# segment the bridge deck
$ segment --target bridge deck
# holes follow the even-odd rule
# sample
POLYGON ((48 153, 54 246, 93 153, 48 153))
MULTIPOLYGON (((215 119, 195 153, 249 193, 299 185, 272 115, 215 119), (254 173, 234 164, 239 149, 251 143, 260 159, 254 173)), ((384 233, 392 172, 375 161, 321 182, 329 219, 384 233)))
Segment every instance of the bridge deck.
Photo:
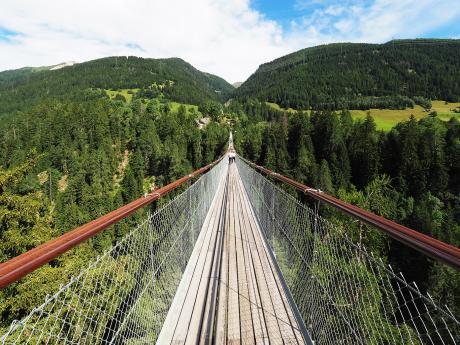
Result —
POLYGON ((235 164, 231 164, 227 178, 223 180, 209 211, 158 339, 157 344, 187 344, 208 343, 213 338, 216 344, 304 344, 299 328, 262 234, 235 164))

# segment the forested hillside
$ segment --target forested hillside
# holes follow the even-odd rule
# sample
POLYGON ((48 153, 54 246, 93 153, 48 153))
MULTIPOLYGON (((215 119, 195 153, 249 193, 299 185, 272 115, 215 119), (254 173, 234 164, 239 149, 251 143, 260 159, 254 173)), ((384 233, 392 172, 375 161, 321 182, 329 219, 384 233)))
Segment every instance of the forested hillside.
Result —
POLYGON ((235 96, 240 99, 248 97, 276 103, 284 108, 307 109, 313 108, 317 110, 387 108, 399 109, 419 104, 429 108, 429 100, 439 99, 458 103, 460 96, 460 40, 419 40, 399 40, 381 44, 341 43, 312 47, 285 56, 260 66, 254 74, 235 91, 235 96))
MULTIPOLYGON (((108 58, 54 71, 20 71, 9 78, 4 78, 1 84, 3 118, 0 124, 0 263, 5 261, 104 214, 213 161, 225 151, 229 131, 225 123, 220 121, 222 109, 214 89, 226 87, 226 82, 219 78, 199 72, 181 60, 151 60, 132 58, 108 58), (112 100, 105 90, 132 89, 132 100, 128 100, 119 93, 112 100), (195 121, 204 116, 211 116, 213 120, 200 129, 195 121), (170 101, 204 102, 198 107, 170 101), (158 88, 148 86, 161 84, 165 85, 158 88)), ((112 227, 14 284, 0 291, 0 335, 15 318, 22 318, 35 306, 40 305, 47 294, 57 291, 59 285, 65 283, 92 259, 114 243, 135 226, 144 211, 112 227)), ((168 196, 158 202, 168 202, 168 196)))
MULTIPOLYGON (((364 121, 353 121, 349 111, 315 111, 310 115, 306 112, 291 113, 278 111, 260 102, 232 103, 231 110, 235 117, 235 144, 239 154, 254 162, 291 177, 301 182, 332 194, 344 200, 456 246, 460 246, 460 124, 455 117, 448 122, 442 121, 433 115, 418 121, 414 118, 400 123, 388 133, 377 131, 373 118, 369 116, 364 121)), ((343 224, 356 241, 364 243, 369 250, 377 254, 404 274, 409 281, 416 281, 423 291, 427 291, 438 300, 452 307, 455 315, 460 315, 460 275, 455 270, 429 260, 423 255, 390 239, 378 231, 365 227, 322 205, 319 210, 330 222, 343 224)), ((312 200, 299 192, 298 197, 309 204, 312 200)), ((310 204, 314 209, 318 205, 310 204)))
MULTIPOLYGON (((373 118, 369 115, 363 120, 354 120, 347 109, 388 108, 408 107, 416 103, 428 107, 430 99, 460 101, 460 45, 458 40, 434 41, 393 41, 384 45, 366 44, 337 44, 306 49, 261 66, 253 76, 233 93, 237 97, 225 107, 220 103, 231 95, 233 87, 221 78, 199 71, 180 59, 145 59, 133 57, 111 57, 54 70, 30 68, 0 73, 0 263, 93 219, 212 161, 225 151, 229 131, 232 126, 239 155, 361 207, 460 247, 460 125, 459 120, 441 121, 434 112, 419 121, 413 117, 386 132, 378 131, 373 118), (274 109, 263 101, 270 101, 282 106, 314 110, 289 112, 274 109), (196 121, 203 117, 209 118, 198 126, 196 121)), ((21 318, 97 255, 120 239, 138 221, 135 217, 119 223, 0 292, 0 335, 13 318, 21 318)), ((432 261, 410 249, 325 207, 319 210, 329 220, 346 225, 354 238, 405 274, 407 279, 421 283, 420 288, 451 307, 455 315, 460 315, 460 277, 458 272, 432 261)), ((303 195, 297 196, 307 203, 312 202, 303 195)))
POLYGON ((22 78, 27 78, 34 74, 38 72, 50 70, 51 66, 46 66, 42 67, 25 67, 18 69, 12 70, 8 70, 0 72, 0 84, 16 81, 22 78))
POLYGON ((198 70, 186 62, 178 58, 162 59, 149 59, 134 57, 111 57, 91 61, 55 70, 35 68, 27 68, 14 71, 0 72, 0 116, 31 105, 45 97, 53 96, 63 98, 83 99, 88 93, 101 92, 110 89, 129 89, 146 94, 150 97, 162 95, 168 99, 182 103, 199 104, 209 100, 219 101, 228 98, 233 89, 231 85, 221 78, 198 70))

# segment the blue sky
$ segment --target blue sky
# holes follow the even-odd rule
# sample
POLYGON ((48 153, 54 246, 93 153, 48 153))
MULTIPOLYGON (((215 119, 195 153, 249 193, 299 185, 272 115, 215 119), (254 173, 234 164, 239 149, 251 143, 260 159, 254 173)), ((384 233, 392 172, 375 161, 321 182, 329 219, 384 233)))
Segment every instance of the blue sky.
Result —
POLYGON ((14 31, 12 31, 6 28, 4 28, 0 26, 0 41, 6 42, 7 43, 11 43, 14 39, 19 33, 14 31))
MULTIPOLYGON (((304 20, 315 22, 315 16, 317 22, 320 20, 328 20, 328 23, 349 19, 354 19, 352 11, 352 7, 359 7, 370 10, 380 1, 364 0, 360 1, 354 0, 341 0, 343 1, 329 0, 253 0, 250 5, 262 14, 268 19, 276 21, 286 32, 290 31, 293 25, 302 23, 304 20)), ((418 31, 417 38, 460 38, 460 17, 458 16, 458 9, 460 6, 460 0, 456 3, 452 3, 454 12, 457 12, 457 15, 447 18, 445 22, 441 20, 437 25, 431 25, 427 23, 426 27, 418 31)), ((426 20, 430 16, 430 5, 434 9, 438 4, 428 2, 429 6, 424 6, 429 10, 420 14, 416 13, 418 19, 422 22, 426 20)), ((397 38, 413 38, 411 31, 400 30, 393 36, 397 38)), ((339 30, 332 25, 322 28, 323 32, 340 34, 339 30)), ((424 4, 426 1, 412 1, 415 11, 424 4)), ((438 1, 439 5, 446 4, 449 1, 438 1)), ((391 5, 392 1, 388 1, 386 5, 391 5)), ((387 10, 391 12, 391 6, 388 6, 387 10)))
POLYGON ((336 42, 363 42, 382 43, 395 38, 435 37, 440 38, 460 38, 460 0, 231 0, 99 0, 16 0, 3 3, 0 13, 0 70, 31 66, 51 65, 66 61, 82 62, 101 57, 119 55, 133 55, 147 57, 180 57, 202 70, 219 75, 232 82, 245 80, 260 64, 305 47, 336 42))

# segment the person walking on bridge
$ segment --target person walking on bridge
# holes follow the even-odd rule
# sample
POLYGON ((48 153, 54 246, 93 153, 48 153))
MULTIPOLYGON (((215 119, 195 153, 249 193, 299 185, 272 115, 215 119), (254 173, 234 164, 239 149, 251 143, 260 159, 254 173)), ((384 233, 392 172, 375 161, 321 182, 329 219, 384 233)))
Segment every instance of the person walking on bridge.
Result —
POLYGON ((235 157, 236 155, 234 151, 235 150, 230 150, 229 155, 229 164, 230 164, 235 161, 235 157))

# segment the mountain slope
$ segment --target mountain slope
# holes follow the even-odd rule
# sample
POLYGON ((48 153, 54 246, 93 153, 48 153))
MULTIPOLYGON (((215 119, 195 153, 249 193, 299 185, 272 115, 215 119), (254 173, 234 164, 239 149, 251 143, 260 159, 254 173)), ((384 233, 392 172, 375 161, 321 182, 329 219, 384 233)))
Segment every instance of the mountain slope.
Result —
POLYGON ((366 106, 377 105, 383 108, 402 105, 407 99, 391 99, 392 97, 401 96, 411 97, 422 96, 426 98, 458 101, 460 97, 460 40, 426 40, 418 39, 390 41, 384 44, 332 44, 303 49, 260 66, 254 74, 235 91, 236 98, 253 97, 265 101, 274 102, 286 108, 291 107, 301 109, 310 107, 328 109, 347 107, 367 108, 366 106), (375 97, 382 97, 379 104, 375 104, 375 97))
POLYGON ((109 57, 78 64, 57 70, 27 68, 19 70, 0 72, 0 113, 4 114, 21 108, 36 101, 48 96, 59 97, 72 95, 79 96, 91 89, 155 89, 155 91, 163 93, 165 97, 178 102, 198 104, 207 100, 214 100, 218 101, 226 99, 233 89, 231 85, 221 78, 198 70, 188 63, 178 58, 160 59, 149 59, 134 57, 109 57))
POLYGON ((5 83, 17 81, 25 78, 29 77, 35 73, 50 69, 52 67, 44 66, 42 67, 25 67, 13 70, 9 70, 1 72, 0 73, 0 85, 4 84, 5 83))

